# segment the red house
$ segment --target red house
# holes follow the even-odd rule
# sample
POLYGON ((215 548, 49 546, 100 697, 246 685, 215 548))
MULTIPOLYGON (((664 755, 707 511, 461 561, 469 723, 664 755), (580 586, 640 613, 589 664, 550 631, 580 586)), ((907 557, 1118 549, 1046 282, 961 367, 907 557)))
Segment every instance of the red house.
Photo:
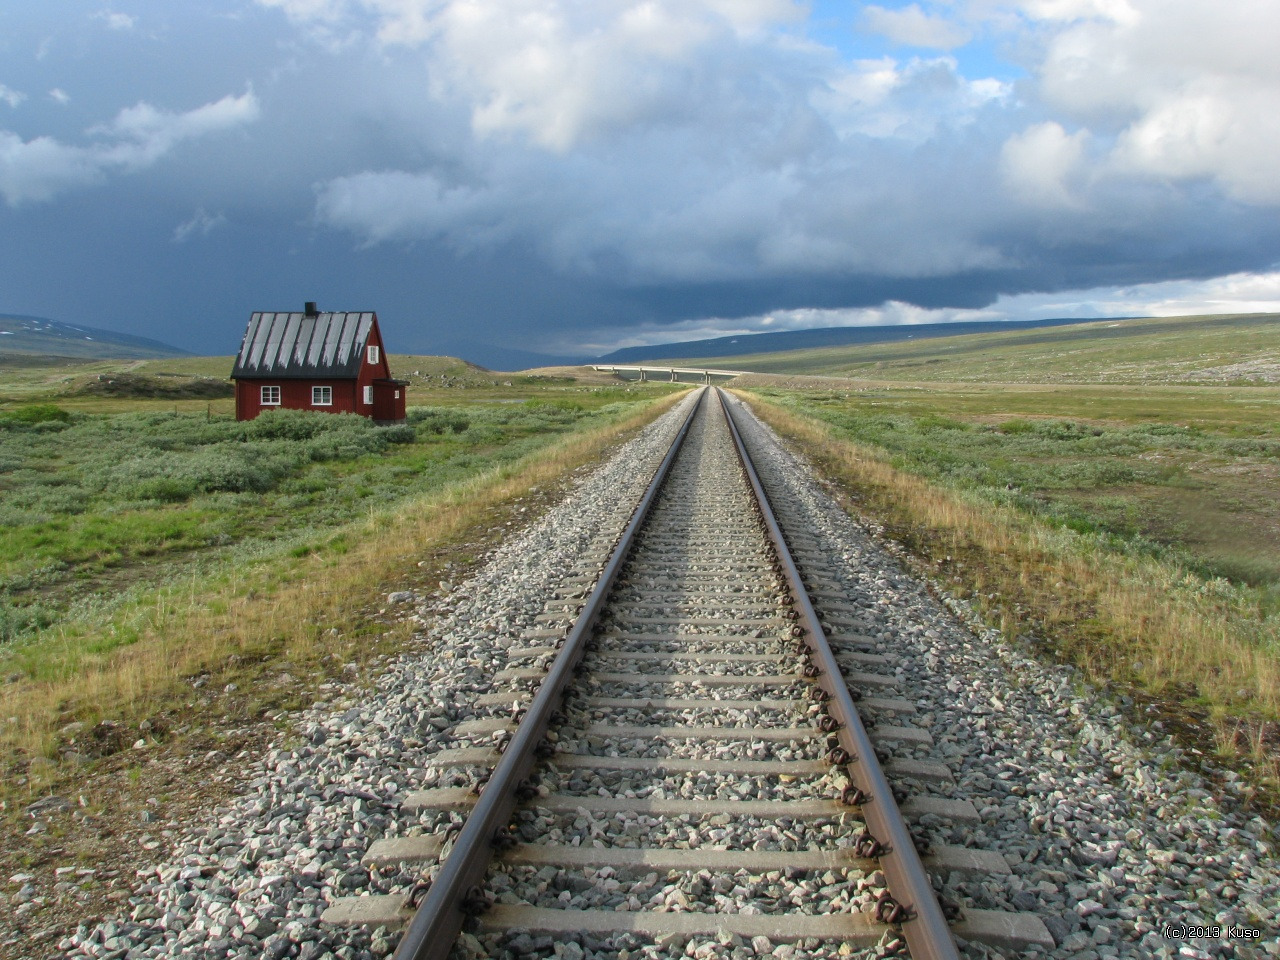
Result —
POLYGON ((405 420, 407 381, 392 379, 375 312, 318 312, 315 302, 307 302, 303 313, 253 312, 231 375, 235 383, 237 421, 253 419, 266 409, 281 408, 356 413, 383 423, 395 423, 405 420))

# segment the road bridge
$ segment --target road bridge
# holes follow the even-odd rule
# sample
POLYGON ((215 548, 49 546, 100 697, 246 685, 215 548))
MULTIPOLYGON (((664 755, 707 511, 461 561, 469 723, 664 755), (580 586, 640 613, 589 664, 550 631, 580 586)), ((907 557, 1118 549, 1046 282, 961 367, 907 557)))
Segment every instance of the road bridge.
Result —
POLYGON ((637 379, 643 382, 653 380, 661 380, 673 382, 719 383, 747 373, 749 371, 667 366, 619 365, 593 365, 595 372, 612 373, 626 379, 637 379))

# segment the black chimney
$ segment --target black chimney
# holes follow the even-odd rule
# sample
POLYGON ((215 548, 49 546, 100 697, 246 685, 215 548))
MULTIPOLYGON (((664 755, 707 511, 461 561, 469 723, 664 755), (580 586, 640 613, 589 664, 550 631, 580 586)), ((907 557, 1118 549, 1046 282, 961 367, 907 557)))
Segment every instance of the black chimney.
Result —
POLYGON ((314 301, 305 301, 305 315, 309 317, 314 317, 318 315, 317 303, 314 301))

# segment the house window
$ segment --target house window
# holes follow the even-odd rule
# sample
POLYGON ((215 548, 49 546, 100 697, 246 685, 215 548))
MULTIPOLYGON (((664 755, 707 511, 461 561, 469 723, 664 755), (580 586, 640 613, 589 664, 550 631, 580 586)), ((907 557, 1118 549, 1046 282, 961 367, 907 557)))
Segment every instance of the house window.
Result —
POLYGON ((379 361, 380 352, 378 346, 374 345, 370 345, 367 349, 368 362, 371 364, 377 364, 379 361))
POLYGON ((281 401, 281 388, 278 386, 262 386, 260 394, 261 400, 261 405, 265 406, 270 405, 280 405, 281 401))
POLYGON ((328 406, 332 405, 332 386, 312 386, 312 406, 328 406))
POLYGON ((373 403, 373 389, 372 385, 367 385, 363 387, 363 403, 368 405, 373 403))

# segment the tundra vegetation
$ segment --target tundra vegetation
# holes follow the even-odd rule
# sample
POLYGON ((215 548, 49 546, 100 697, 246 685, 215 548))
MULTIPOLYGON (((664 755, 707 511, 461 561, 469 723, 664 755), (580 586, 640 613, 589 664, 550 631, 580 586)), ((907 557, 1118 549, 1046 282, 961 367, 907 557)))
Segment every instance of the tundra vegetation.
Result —
POLYGON ((151 741, 176 726, 165 718, 196 707, 253 719, 272 706, 307 701, 307 690, 340 668, 406 642, 408 629, 387 624, 378 612, 396 585, 421 586, 428 595, 540 502, 560 480, 657 414, 674 393, 670 386, 493 374, 447 358, 393 357, 393 369, 412 380, 408 423, 384 427, 351 415, 276 410, 244 424, 233 421, 231 400, 208 385, 231 368, 230 358, 9 365, 0 399, 0 601, 0 757, 8 790, 30 795, 134 741, 140 724, 151 741), (226 688, 238 694, 211 705, 206 694, 226 688), (288 684, 259 682, 284 671, 288 684))
MULTIPOLYGON (((1136 698, 1135 714, 1176 729, 1192 747, 1232 765, 1268 803, 1280 796, 1280 518, 1280 367, 1261 356, 1280 347, 1280 317, 1258 322, 1137 321, 1101 343, 1061 330, 889 345, 911 363, 892 370, 876 367, 876 380, 774 374, 740 380, 764 418, 795 441, 846 495, 852 509, 885 528, 932 575, 1006 633, 1079 665, 1090 679, 1136 698), (956 379, 916 380, 920 369, 935 366, 956 379), (991 383, 992 371, 1018 371, 1018 383, 991 383)), ((825 358, 832 369, 866 370, 864 353, 879 357, 888 347, 872 345, 825 358)))
POLYGON ((1173 383, 1263 385, 1280 383, 1280 314, 1252 314, 1122 320, 1015 331, 902 341, 861 346, 821 348, 698 360, 696 364, 775 374, 850 377, 899 382, 1026 384, 1169 384, 1173 383))

